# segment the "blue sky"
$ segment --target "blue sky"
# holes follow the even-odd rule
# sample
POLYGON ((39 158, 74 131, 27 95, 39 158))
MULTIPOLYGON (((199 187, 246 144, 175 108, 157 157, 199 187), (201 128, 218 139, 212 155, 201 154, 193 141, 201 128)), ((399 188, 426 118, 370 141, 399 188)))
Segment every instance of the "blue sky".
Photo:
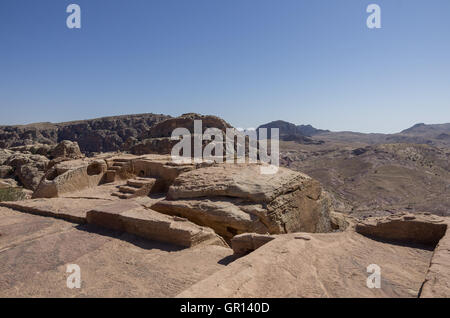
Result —
POLYGON ((435 123, 450 122, 450 0, 214 0, 0 0, 0 124, 17 124, 46 121, 56 122, 123 114, 151 112, 176 116, 188 112, 219 115, 237 127, 247 128, 278 119, 334 130, 349 130, 365 132, 397 132, 418 122, 435 123), (382 29, 371 30, 366 27, 366 6, 371 3, 379 4, 382 10, 382 29), (81 6, 82 29, 72 31, 66 27, 66 8, 72 2, 81 6))

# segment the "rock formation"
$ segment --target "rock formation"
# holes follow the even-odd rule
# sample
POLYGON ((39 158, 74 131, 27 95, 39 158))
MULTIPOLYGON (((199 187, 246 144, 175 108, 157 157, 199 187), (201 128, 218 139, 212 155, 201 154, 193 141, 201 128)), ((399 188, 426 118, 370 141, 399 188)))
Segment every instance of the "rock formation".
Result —
POLYGON ((63 140, 65 141, 60 142, 56 147, 52 149, 50 155, 52 159, 62 158, 69 159, 79 159, 84 157, 80 150, 80 149, 77 142, 72 142, 68 140, 63 140))
POLYGON ((68 160, 76 159, 84 157, 81 152, 77 143, 69 141, 63 141, 55 146, 36 144, 14 147, 10 149, 0 149, 0 178, 16 178, 24 188, 35 191, 46 174, 53 174, 55 169, 49 172, 55 164, 68 160))
MULTIPOLYGON (((201 120, 202 124, 202 129, 201 133, 204 133, 207 128, 216 128, 223 132, 225 132, 227 128, 232 128, 232 126, 217 116, 202 115, 191 113, 182 115, 179 117, 167 119, 156 124, 138 138, 142 141, 136 143, 130 147, 130 152, 137 155, 148 154, 170 154, 173 147, 179 141, 171 139, 172 133, 176 128, 186 128, 193 136, 194 132, 194 120, 201 120)), ((192 140, 191 144, 193 148, 194 143, 192 140)))
POLYGON ((216 232, 225 237, 230 238, 237 234, 248 232, 279 234, 299 231, 316 232, 326 232, 330 230, 329 209, 329 200, 327 194, 323 192, 318 182, 303 174, 281 168, 275 175, 265 175, 260 173, 261 165, 251 164, 223 164, 197 169, 181 174, 170 187, 166 199, 155 204, 152 208, 163 213, 185 217, 198 223, 213 228, 216 232))
POLYGON ((87 154, 122 150, 125 142, 130 138, 135 138, 141 135, 157 122, 169 118, 170 116, 151 114, 140 114, 136 115, 128 115, 107 117, 95 119, 60 123, 41 123, 18 126, 0 126, 0 148, 7 148, 34 144, 38 143, 50 145, 55 145, 64 140, 70 140, 78 143, 82 152, 87 154))
MULTIPOLYGON (((248 297, 427 297, 450 297, 449 283, 448 233, 442 238, 433 254, 429 249, 418 246, 388 243, 379 240, 390 240, 395 233, 394 227, 387 229, 386 224, 400 224, 402 228, 415 227, 417 222, 421 223, 424 231, 416 232, 418 241, 425 242, 429 236, 425 228, 433 229, 437 224, 448 225, 448 219, 421 215, 415 221, 404 215, 400 215, 391 219, 373 219, 371 229, 379 234, 377 241, 359 234, 351 227, 343 232, 322 234, 310 233, 300 233, 263 237, 261 246, 255 251, 231 264, 178 295, 178 297, 231 297, 235 298, 248 297), (367 267, 371 264, 377 264, 381 269, 381 288, 368 288, 366 284, 368 276, 367 267)), ((249 235, 233 239, 242 244, 249 241, 249 235)))

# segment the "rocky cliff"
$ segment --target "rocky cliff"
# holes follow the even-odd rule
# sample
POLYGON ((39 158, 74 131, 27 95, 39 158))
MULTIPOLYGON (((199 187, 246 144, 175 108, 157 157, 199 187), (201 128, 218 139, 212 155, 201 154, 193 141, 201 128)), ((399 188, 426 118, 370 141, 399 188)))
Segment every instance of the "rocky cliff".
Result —
POLYGON ((79 145, 82 152, 89 154, 97 152, 104 152, 121 150, 128 139, 136 138, 142 135, 147 131, 155 124, 163 120, 170 118, 170 116, 154 114, 148 113, 149 114, 128 115, 98 118, 96 119, 84 120, 61 123, 39 123, 27 125, 13 126, 0 126, 0 148, 7 148, 33 144, 38 143, 51 145, 56 144, 64 140, 76 141, 79 145))

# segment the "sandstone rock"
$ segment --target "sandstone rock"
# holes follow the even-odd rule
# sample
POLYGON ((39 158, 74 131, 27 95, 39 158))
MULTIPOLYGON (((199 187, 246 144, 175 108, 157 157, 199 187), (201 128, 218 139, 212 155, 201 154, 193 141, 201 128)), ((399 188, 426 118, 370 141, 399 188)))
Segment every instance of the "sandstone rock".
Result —
POLYGON ((183 248, 179 246, 147 240, 127 233, 121 234, 94 226, 75 224, 49 217, 45 217, 18 212, 5 208, 0 208, 0 265, 1 270, 0 281, 0 298, 20 297, 43 298, 53 297, 57 298, 90 297, 130 297, 147 298, 172 297, 225 266, 224 260, 232 258, 232 250, 223 246, 210 245, 199 248, 183 248), (67 288, 66 279, 70 274, 66 273, 68 263, 80 265, 82 284, 81 288, 67 288))
MULTIPOLYGON (((179 142, 179 141, 171 139, 172 133, 176 128, 186 128, 191 134, 191 154, 194 155, 194 132, 194 120, 201 120, 202 124, 202 133, 209 128, 216 128, 225 133, 226 129, 233 127, 220 118, 215 116, 205 116, 193 113, 189 113, 176 118, 171 118, 160 122, 152 127, 145 133, 141 137, 142 141, 138 143, 134 142, 134 146, 130 146, 131 153, 138 155, 147 154, 171 154, 173 146, 179 142)), ((202 145, 202 149, 210 142, 203 139, 202 145)), ((222 148, 226 149, 225 140, 222 148)))
POLYGON ((267 235, 251 233, 246 233, 234 236, 231 241, 232 249, 236 255, 244 255, 249 253, 255 250, 276 238, 276 235, 267 235))
POLYGON ((31 190, 35 190, 43 177, 49 161, 46 157, 39 155, 34 155, 18 153, 14 153, 13 155, 9 156, 7 160, 5 161, 5 165, 11 166, 14 170, 14 175, 17 176, 20 181, 24 187, 31 190))
POLYGON ((130 146, 130 152, 135 155, 152 154, 171 154, 172 149, 174 145, 180 141, 173 140, 169 137, 162 137, 160 138, 154 138, 146 139, 139 143, 136 143, 132 146, 130 146))
POLYGON ((52 145, 36 143, 35 144, 25 145, 16 147, 12 147, 8 149, 12 151, 24 153, 35 154, 44 156, 48 157, 51 151, 54 147, 52 145))
POLYGON ((0 148, 7 148, 26 145, 31 145, 36 143, 47 144, 54 144, 57 139, 57 128, 54 124, 48 123, 39 123, 35 124, 14 126, 0 126, 0 148))
POLYGON ((167 192, 170 186, 181 173, 193 170, 200 167, 208 166, 212 164, 207 162, 200 164, 196 164, 190 163, 186 164, 173 162, 170 156, 165 155, 149 154, 151 155, 139 156, 140 157, 132 156, 129 158, 131 163, 131 168, 130 172, 134 175, 140 177, 145 177, 156 178, 157 181, 151 191, 155 193, 162 192, 167 192))
POLYGON ((248 255, 233 262, 226 267, 181 293, 177 297, 195 298, 200 297, 241 298, 276 298, 305 297, 309 298, 322 297, 412 297, 418 297, 430 260, 432 252, 426 249, 420 249, 399 245, 392 245, 373 240, 352 231, 322 234, 314 233, 296 233, 279 236, 248 255), (369 275, 366 268, 371 264, 377 264, 382 270, 381 288, 368 288, 366 282, 369 275))
POLYGON ((52 145, 56 144, 62 140, 70 140, 78 143, 82 152, 90 154, 93 153, 115 151, 122 150, 123 145, 126 140, 131 137, 136 138, 145 132, 156 123, 171 117, 169 116, 154 114, 138 114, 136 115, 130 115, 116 116, 54 124, 52 123, 41 123, 19 126, 0 126, 0 148, 7 148, 26 145, 30 145, 38 143, 52 145))
POLYGON ((333 211, 330 214, 331 226, 333 230, 345 230, 350 226, 354 224, 355 220, 354 220, 350 217, 342 213, 341 213, 333 211))
POLYGON ((383 240, 403 242, 406 243, 416 243, 429 245, 434 247, 444 235, 447 229, 447 225, 444 221, 444 219, 436 216, 421 214, 415 215, 395 215, 388 217, 369 218, 356 224, 355 230, 359 233, 370 237, 383 240))
POLYGON ((201 244, 227 246, 227 244, 209 228, 199 226, 185 219, 164 215, 150 209, 146 209, 137 203, 132 201, 118 201, 118 202, 95 208, 87 213, 87 222, 116 230, 118 230, 137 235, 152 240, 170 243, 186 247, 192 247, 201 244))
POLYGON ((13 153, 13 152, 7 149, 0 149, 0 165, 3 165, 7 160, 13 153))
POLYGON ((12 175, 13 171, 13 168, 10 166, 5 165, 1 165, 0 168, 0 178, 7 178, 7 177, 12 175))
POLYGON ((143 135, 143 139, 150 138, 171 137, 173 131, 177 128, 184 128, 188 129, 192 133, 194 133, 194 120, 202 120, 202 133, 208 128, 217 128, 224 132, 228 128, 232 128, 232 126, 219 117, 207 115, 201 115, 193 113, 188 113, 175 118, 171 118, 160 122, 153 126, 143 135))
POLYGON ((261 205, 247 204, 241 200, 235 200, 224 197, 225 198, 208 198, 185 200, 162 200, 153 205, 151 209, 170 215, 174 215, 187 218, 194 223, 206 226, 213 228, 216 232, 224 237, 229 239, 237 234, 250 232, 261 233, 267 233, 271 231, 278 233, 279 229, 275 224, 270 224, 271 220, 265 215, 266 211, 261 205), (266 222, 271 228, 269 229, 264 222, 266 222))
POLYGON ((17 181, 13 179, 1 179, 0 182, 0 189, 11 188, 18 187, 17 181))
POLYGON ((73 142, 66 140, 65 140, 61 142, 51 151, 50 155, 53 159, 57 158, 78 159, 83 158, 84 156, 81 152, 77 142, 73 142))
POLYGON ((450 232, 448 228, 449 224, 447 220, 447 230, 445 236, 441 239, 434 252, 421 292, 420 297, 425 298, 450 298, 450 232))
POLYGON ((189 171, 178 176, 170 187, 166 199, 155 204, 152 208, 163 213, 185 217, 198 224, 209 226, 225 237, 230 238, 237 234, 248 232, 277 234, 300 231, 311 232, 326 232, 330 230, 329 209, 329 200, 327 194, 323 192, 318 182, 307 176, 281 167, 275 175, 265 175, 260 173, 261 165, 253 164, 221 164, 189 171))
POLYGON ((419 296, 425 298, 446 297, 450 297, 450 232, 448 229, 450 223, 448 219, 424 213, 425 214, 398 214, 390 217, 378 218, 371 218, 367 220, 359 222, 355 227, 356 231, 369 237, 389 241, 399 242, 409 244, 415 243, 429 245, 435 249, 419 296))
POLYGON ((10 208, 15 210, 32 214, 61 219, 75 223, 82 224, 86 223, 86 213, 91 210, 93 206, 101 206, 110 203, 111 200, 91 198, 87 199, 81 198, 40 198, 38 199, 30 199, 21 201, 9 202, 1 202, 0 206, 10 208))
POLYGON ((54 166, 46 172, 45 176, 40 183, 33 195, 34 198, 48 198, 57 197, 64 193, 75 192, 87 188, 96 186, 100 184, 108 166, 104 160, 98 160, 94 159, 84 160, 78 160, 64 161, 54 166))

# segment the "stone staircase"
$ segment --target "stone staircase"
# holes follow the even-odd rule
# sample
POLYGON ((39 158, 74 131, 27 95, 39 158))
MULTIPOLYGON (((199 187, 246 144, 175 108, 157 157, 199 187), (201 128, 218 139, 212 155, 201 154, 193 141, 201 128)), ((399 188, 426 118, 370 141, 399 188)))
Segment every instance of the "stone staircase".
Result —
POLYGON ((122 185, 118 187, 118 192, 111 193, 114 196, 116 196, 122 199, 128 199, 141 196, 147 196, 150 192, 156 181, 156 178, 148 178, 134 177, 136 178, 127 180, 126 185, 122 185))
POLYGON ((116 180, 116 176, 119 172, 128 167, 131 161, 130 159, 129 159, 116 158, 112 160, 112 165, 108 165, 109 167, 105 174, 105 182, 108 183, 113 182, 116 180))

